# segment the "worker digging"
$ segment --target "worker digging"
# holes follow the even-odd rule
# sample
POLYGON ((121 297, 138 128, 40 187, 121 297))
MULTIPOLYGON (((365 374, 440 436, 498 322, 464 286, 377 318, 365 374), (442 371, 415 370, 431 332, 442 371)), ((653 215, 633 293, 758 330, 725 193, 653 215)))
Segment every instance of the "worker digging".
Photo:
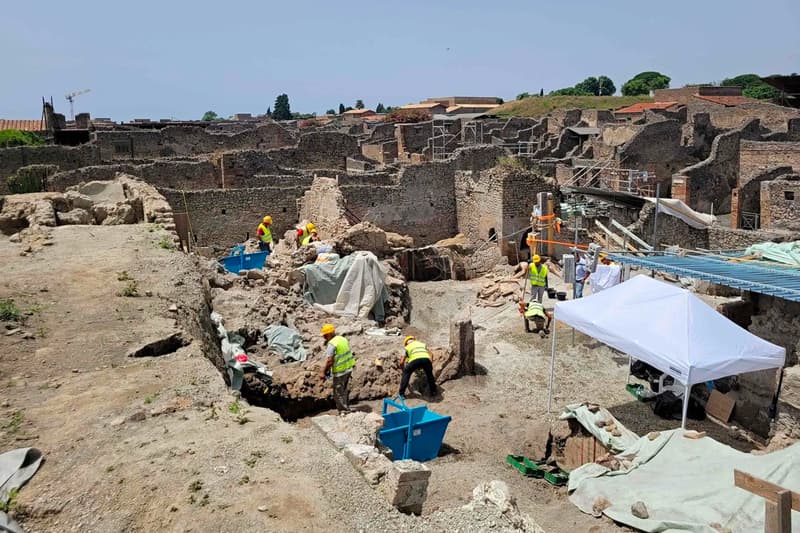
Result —
POLYGON ((403 371, 398 394, 401 398, 405 396, 405 392, 411 377, 416 371, 420 370, 424 371, 427 380, 430 396, 436 396, 437 392, 437 388, 433 374, 432 359, 429 351, 426 345, 418 340, 413 336, 406 336, 404 340, 404 352, 401 356, 400 361, 400 367, 403 371))
POLYGON ((550 327, 553 317, 552 313, 544 308, 543 304, 532 300, 525 304, 524 300, 520 300, 518 303, 519 312, 523 315, 526 333, 538 333, 543 338, 547 336, 550 332, 550 327), (530 322, 533 322, 534 327, 531 331, 530 322))
POLYGON ((298 227, 296 231, 296 242, 298 246, 303 246, 319 240, 317 230, 315 226, 311 221, 305 225, 298 227))
POLYGON ((339 414, 345 414, 352 411, 349 406, 349 383, 356 361, 348 340, 344 337, 336 334, 335 327, 331 324, 324 324, 321 330, 321 334, 326 344, 326 361, 321 378, 327 381, 332 375, 333 383, 333 397, 339 414))

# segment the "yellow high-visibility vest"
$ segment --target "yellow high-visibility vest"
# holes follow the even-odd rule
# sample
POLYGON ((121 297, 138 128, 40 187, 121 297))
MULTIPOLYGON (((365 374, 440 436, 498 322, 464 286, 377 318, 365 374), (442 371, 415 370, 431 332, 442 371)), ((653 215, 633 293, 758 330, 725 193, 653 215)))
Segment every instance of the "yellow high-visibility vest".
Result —
POLYGON ((429 353, 425 344, 417 340, 409 342, 405 347, 405 349, 407 356, 407 363, 410 363, 416 360, 421 359, 431 359, 430 353, 429 353))
POLYGON ((546 265, 542 265, 541 268, 537 269, 535 264, 531 262, 529 270, 529 278, 531 286, 540 286, 544 287, 546 282, 546 278, 548 273, 548 269, 546 265))
POLYGON ((525 318, 532 318, 538 316, 542 318, 546 318, 543 305, 541 303, 535 302, 528 302, 527 308, 525 314, 524 313, 525 318))
POLYGON ((258 229, 262 230, 263 233, 260 238, 261 241, 267 243, 271 243, 272 241, 272 236, 271 231, 265 224, 261 223, 260 225, 259 223, 258 229))
POLYGON ((328 345, 333 346, 335 350, 334 360, 332 370, 334 376, 344 373, 351 369, 355 366, 355 359, 348 342, 344 337, 336 335, 328 343, 328 345))

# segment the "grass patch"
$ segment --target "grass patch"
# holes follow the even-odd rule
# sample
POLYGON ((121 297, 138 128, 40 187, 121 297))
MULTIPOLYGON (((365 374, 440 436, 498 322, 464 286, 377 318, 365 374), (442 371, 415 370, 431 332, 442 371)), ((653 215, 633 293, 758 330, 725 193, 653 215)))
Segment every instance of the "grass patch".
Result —
POLYGON ((34 133, 32 132, 15 129, 6 129, 4 130, 0 130, 0 147, 30 146, 35 145, 40 145, 44 144, 44 140, 34 133))
POLYGON ((284 435, 280 437, 280 439, 282 442, 287 444, 292 442, 293 440, 294 439, 290 436, 288 435, 284 435))
POLYGON ((16 506, 16 502, 19 491, 19 489, 13 488, 8 493, 8 500, 4 503, 0 502, 0 511, 7 513, 11 513, 16 506))
POLYGON ((237 399, 228 405, 228 409, 230 413, 236 415, 241 413, 243 409, 241 405, 237 399))
POLYGON ((15 410, 11 415, 7 422, 2 426, 2 429, 12 434, 17 432, 22 424, 24 420, 24 412, 21 410, 15 410))
POLYGON ((525 166, 523 162, 518 158, 513 157, 509 156, 503 156, 498 159, 498 165, 505 168, 514 169, 520 169, 524 170, 525 166))
POLYGON ((121 282, 125 281, 129 281, 133 279, 128 273, 127 271, 122 271, 117 273, 117 280, 121 282))
POLYGON ((21 312, 12 299, 0 299, 0 320, 11 321, 18 321, 21 316, 21 312))
POLYGON ((172 251, 176 248, 172 240, 169 236, 164 236, 158 241, 157 246, 160 248, 172 251))
POLYGON ((586 109, 613 110, 632 105, 636 103, 653 102, 653 98, 646 96, 636 96, 632 97, 618 96, 534 96, 506 103, 495 109, 489 113, 502 117, 525 117, 538 118, 558 109, 586 109))
POLYGON ((158 396, 158 393, 155 393, 151 395, 147 395, 142 402, 146 405, 152 404, 158 396))
POLYGON ((138 297, 139 295, 137 282, 131 278, 127 283, 117 294, 123 297, 138 297))

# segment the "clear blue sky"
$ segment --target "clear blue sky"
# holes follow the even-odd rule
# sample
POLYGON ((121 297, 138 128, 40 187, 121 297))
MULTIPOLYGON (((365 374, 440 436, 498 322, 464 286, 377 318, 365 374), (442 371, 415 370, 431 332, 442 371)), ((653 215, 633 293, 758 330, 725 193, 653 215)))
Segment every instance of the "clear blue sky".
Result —
POLYGON ((619 86, 641 70, 658 70, 672 77, 672 86, 711 81, 742 73, 770 74, 800 72, 800 0, 681 0, 653 3, 641 0, 479 1, 472 0, 338 1, 138 0, 123 2, 112 0, 3 1, 0 46, 4 74, 0 89, 0 118, 39 118, 41 96, 53 96, 58 111, 69 113, 65 93, 90 87, 93 92, 77 98, 76 110, 121 121, 139 117, 197 119, 208 109, 225 116, 238 112, 263 113, 279 93, 288 93, 293 111, 318 112, 362 98, 368 107, 405 104, 432 96, 457 95, 494 95, 509 99, 524 91, 550 90, 571 85, 590 75, 607 74, 619 86))

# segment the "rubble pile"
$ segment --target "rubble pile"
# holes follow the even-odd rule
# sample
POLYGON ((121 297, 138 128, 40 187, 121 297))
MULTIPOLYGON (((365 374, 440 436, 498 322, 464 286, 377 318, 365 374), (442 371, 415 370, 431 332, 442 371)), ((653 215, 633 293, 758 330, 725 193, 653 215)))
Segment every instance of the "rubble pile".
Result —
MULTIPOLYGON (((315 261, 316 249, 314 245, 297 248, 282 241, 268 258, 264 270, 246 270, 234 275, 225 272, 215 260, 203 264, 204 276, 208 281, 212 308, 223 317, 228 331, 243 337, 248 357, 266 365, 272 373, 271 385, 265 390, 263 383, 246 375, 242 392, 252 404, 269 407, 288 419, 293 419, 315 410, 327 409, 331 404, 332 382, 321 377, 325 359, 324 341, 320 334, 322 325, 329 322, 336 325, 337 332, 347 337, 358 362, 350 384, 350 397, 352 401, 377 399, 396 394, 402 372, 399 363, 403 348, 399 328, 406 325, 410 310, 410 298, 407 285, 396 261, 390 258, 380 262, 386 273, 384 282, 390 297, 385 304, 386 320, 384 325, 366 318, 331 315, 304 300, 304 276, 299 267, 315 261), (306 361, 281 363, 282 355, 270 349, 263 335, 264 328, 271 325, 283 325, 298 332, 308 355, 306 361)), ((437 383, 458 377, 470 368, 460 353, 456 353, 448 346, 442 347, 430 346, 437 383)), ((421 375, 418 380, 412 380, 411 390, 428 391, 421 375)))
POLYGON ((333 240, 334 250, 341 255, 346 255, 361 250, 370 251, 380 258, 390 256, 401 249, 413 247, 414 243, 411 237, 385 231, 366 220, 346 229, 342 234, 336 236, 333 240))
POLYGON ((477 305, 485 307, 498 307, 510 302, 516 302, 521 298, 525 285, 528 264, 523 262, 513 267, 507 267, 497 268, 490 273, 484 276, 485 282, 477 294, 478 300, 477 305))

